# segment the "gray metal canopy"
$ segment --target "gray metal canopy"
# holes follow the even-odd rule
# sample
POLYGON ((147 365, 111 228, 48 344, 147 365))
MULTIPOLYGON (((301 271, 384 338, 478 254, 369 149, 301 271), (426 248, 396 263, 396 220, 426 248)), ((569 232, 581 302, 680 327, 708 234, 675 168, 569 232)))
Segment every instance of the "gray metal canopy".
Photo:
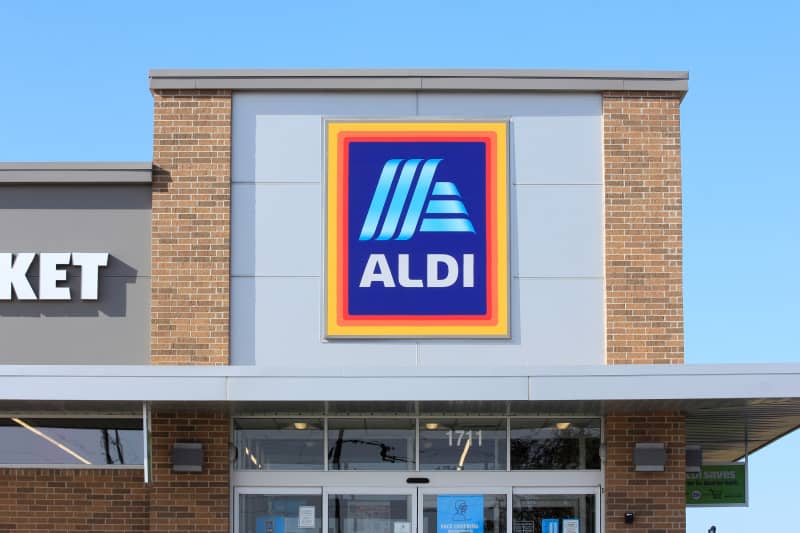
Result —
POLYGON ((361 369, 344 371, 335 368, 301 369, 270 367, 56 366, 0 365, 0 409, 5 412, 97 410, 107 411, 146 402, 195 407, 203 405, 225 407, 233 414, 270 415, 295 413, 436 414, 539 416, 562 415, 601 416, 606 414, 681 411, 687 415, 687 443, 702 445, 706 461, 730 461, 757 450, 800 426, 800 364, 756 364, 752 365, 637 365, 519 368, 514 369, 468 368, 459 370, 436 368, 361 369))

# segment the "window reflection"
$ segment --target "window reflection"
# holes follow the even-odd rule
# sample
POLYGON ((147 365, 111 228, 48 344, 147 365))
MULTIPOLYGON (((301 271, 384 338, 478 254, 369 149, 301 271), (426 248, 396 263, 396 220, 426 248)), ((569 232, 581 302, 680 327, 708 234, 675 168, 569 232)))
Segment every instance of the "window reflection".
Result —
POLYGON ((328 423, 329 432, 328 441, 328 458, 330 470, 415 470, 415 419, 396 418, 390 419, 356 418, 358 419, 330 419, 328 423))
POLYGON ((420 420, 420 469, 428 470, 505 470, 507 454, 506 418, 426 418, 420 420))
POLYGON ((319 470, 323 468, 324 429, 322 419, 277 418, 275 419, 236 419, 235 424, 235 443, 237 454, 235 468, 241 470, 319 470))
POLYGON ((20 416, 0 419, 0 463, 19 465, 143 465, 143 432, 141 419, 106 418, 31 418, 20 416))
POLYGON ((600 469, 600 419, 512 419, 511 424, 510 452, 512 470, 557 469, 600 469))

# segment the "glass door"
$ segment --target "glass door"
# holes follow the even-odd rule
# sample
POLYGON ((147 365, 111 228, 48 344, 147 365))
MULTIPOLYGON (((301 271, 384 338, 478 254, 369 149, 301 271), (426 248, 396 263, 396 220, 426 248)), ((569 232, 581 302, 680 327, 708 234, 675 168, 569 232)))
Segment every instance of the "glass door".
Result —
POLYGON ((415 533, 416 489, 383 489, 379 488, 351 489, 332 489, 325 489, 328 525, 327 533, 415 533))
POLYGON ((250 487, 236 489, 235 532, 240 533, 594 533, 598 531, 600 498, 599 487, 494 487, 480 486, 443 488, 437 487, 363 487, 339 486, 320 488, 272 488, 250 487))
POLYGON ((240 488, 236 492, 238 511, 235 515, 235 530, 239 533, 322 533, 323 521, 323 504, 322 491, 318 488, 300 489, 282 488, 278 489, 240 488))
POLYGON ((418 514, 419 533, 509 533, 507 511, 508 501, 511 495, 510 488, 483 488, 477 489, 454 488, 450 489, 419 489, 420 504, 418 514))
POLYGON ((599 495, 598 491, 576 490, 572 493, 566 488, 554 489, 550 492, 542 489, 520 488, 515 488, 513 493, 512 506, 512 533, 595 533, 597 521, 599 514, 599 495))

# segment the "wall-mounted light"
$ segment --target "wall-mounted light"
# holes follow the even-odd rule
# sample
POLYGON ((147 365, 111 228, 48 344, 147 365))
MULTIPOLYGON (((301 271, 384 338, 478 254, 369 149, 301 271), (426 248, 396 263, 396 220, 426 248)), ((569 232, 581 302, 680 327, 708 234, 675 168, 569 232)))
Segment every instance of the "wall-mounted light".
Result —
POLYGON ((307 422, 299 421, 295 421, 297 422, 293 422, 293 427, 297 430, 305 430, 309 427, 307 422))
POLYGON ((556 425, 557 429, 563 431, 569 429, 571 426, 571 422, 558 422, 554 425, 556 425))
POLYGON ((664 443, 636 443, 634 451, 634 463, 636 471, 654 472, 665 470, 666 456, 666 449, 664 443))
POLYGON ((425 422, 424 426, 426 430, 432 430, 430 431, 437 430, 439 427, 439 423, 435 422, 425 422))
POLYGON ((703 456, 701 447, 697 445, 687 445, 685 459, 686 466, 685 471, 692 473, 699 473, 701 470, 703 456))
POLYGON ((177 442, 173 444, 172 453, 172 468, 173 472, 202 472, 204 459, 203 443, 193 442, 177 442))

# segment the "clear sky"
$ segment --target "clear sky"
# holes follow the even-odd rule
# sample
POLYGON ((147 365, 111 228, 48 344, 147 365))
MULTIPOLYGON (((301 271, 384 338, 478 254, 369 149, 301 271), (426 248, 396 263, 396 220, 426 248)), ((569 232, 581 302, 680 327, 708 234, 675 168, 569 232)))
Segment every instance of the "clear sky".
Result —
MULTIPOLYGON (((345 1, 175 2, 138 0, 134 2, 0 1, 0 161, 51 160, 151 160, 152 101, 147 86, 147 69, 174 67, 479 67, 689 69, 691 87, 682 107, 685 256, 686 361, 690 363, 799 362, 800 283, 797 276, 800 257, 800 178, 797 166, 800 70, 800 10, 794 2, 635 1, 631 2, 443 1, 345 1)), ((800 436, 797 432, 751 457, 750 509, 689 510, 687 532, 704 533, 713 522, 721 533, 797 530, 794 514, 800 436)))

